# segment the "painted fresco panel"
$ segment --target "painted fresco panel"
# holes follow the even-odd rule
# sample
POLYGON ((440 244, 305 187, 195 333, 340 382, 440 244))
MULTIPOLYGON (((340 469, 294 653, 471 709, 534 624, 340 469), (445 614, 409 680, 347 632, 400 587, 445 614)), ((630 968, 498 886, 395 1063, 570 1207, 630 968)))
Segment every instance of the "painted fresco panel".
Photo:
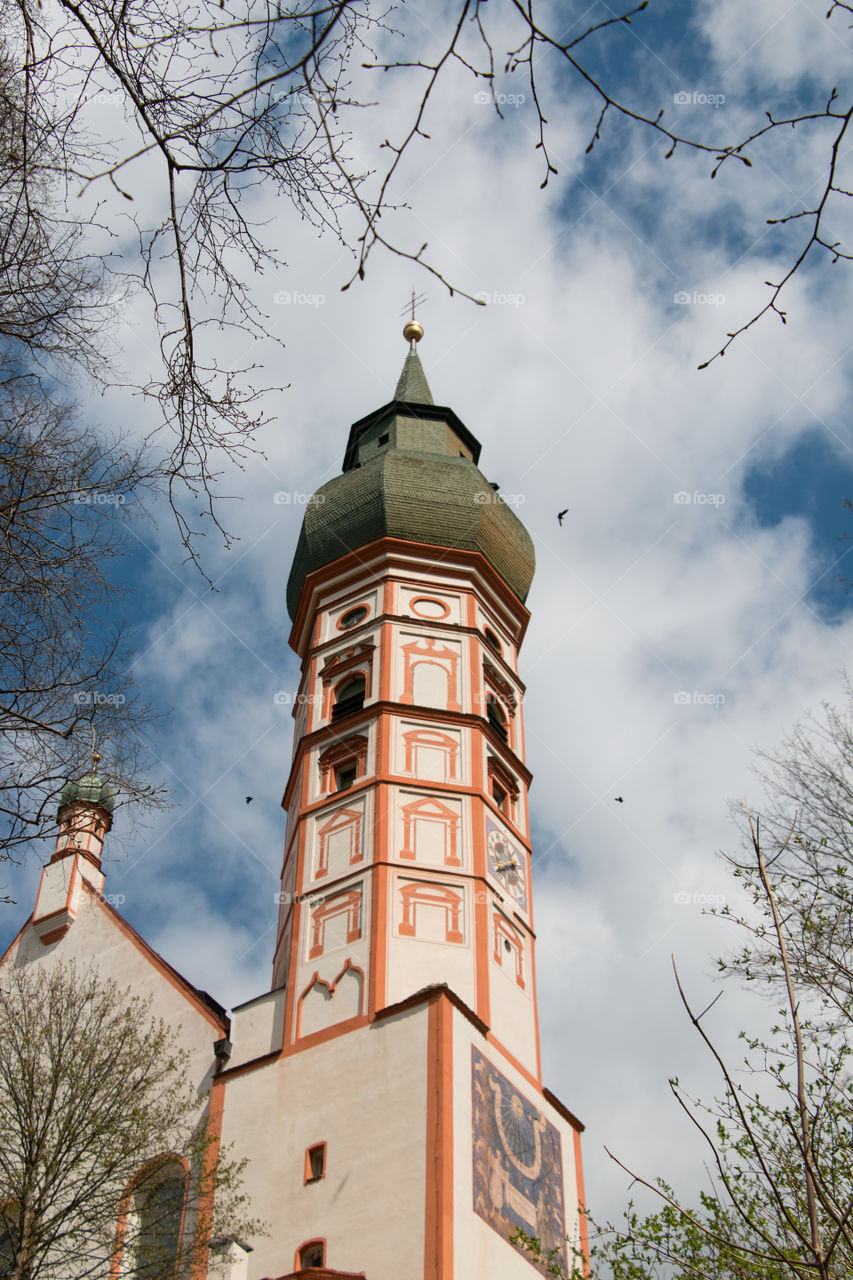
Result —
MULTIPOLYGON (((558 1250, 556 1257, 566 1266, 566 1229, 561 1142, 558 1130, 476 1047, 472 1046, 473 1202, 474 1211, 508 1242, 518 1229, 541 1240, 544 1252, 558 1250)), ((534 1264, 523 1250, 518 1250, 535 1268, 547 1276, 547 1267, 534 1264)))

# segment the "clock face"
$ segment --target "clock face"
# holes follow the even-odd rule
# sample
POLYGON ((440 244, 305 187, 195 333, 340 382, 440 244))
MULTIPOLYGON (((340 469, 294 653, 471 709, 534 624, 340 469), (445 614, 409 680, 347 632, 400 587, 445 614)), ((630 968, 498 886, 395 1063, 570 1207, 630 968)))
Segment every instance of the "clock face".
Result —
POLYGON ((487 839, 489 867, 504 889, 517 901, 525 897, 525 886, 524 855, 498 828, 490 828, 487 839))

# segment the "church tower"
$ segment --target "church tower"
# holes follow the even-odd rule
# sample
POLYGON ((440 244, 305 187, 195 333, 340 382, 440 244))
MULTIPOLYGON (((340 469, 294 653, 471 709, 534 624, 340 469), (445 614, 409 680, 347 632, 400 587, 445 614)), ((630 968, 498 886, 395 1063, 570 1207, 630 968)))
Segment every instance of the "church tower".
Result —
MULTIPOLYGON (((537 1014, 528 791, 518 654, 529 616, 524 604, 534 572, 533 543, 519 519, 478 469, 480 444, 451 409, 435 405, 415 346, 424 332, 413 320, 403 330, 410 347, 392 401, 352 425, 341 473, 310 498, 287 586, 293 647, 301 658, 292 765, 284 796, 287 820, 271 998, 279 998, 277 1056, 289 1162, 302 1184, 285 1174, 281 1149, 264 1169, 265 1186, 275 1186, 276 1233, 292 1241, 295 1275, 310 1265, 374 1280, 468 1280, 473 1276, 529 1277, 534 1266, 510 1239, 519 1228, 559 1251, 579 1237, 580 1123, 542 1086, 537 1014)), ((238 1056, 226 1069, 225 1138, 229 1113, 249 1115, 233 1091, 251 1090, 256 1114, 261 1080, 238 1056)), ((235 1012, 234 1051, 239 1053, 241 1018, 262 1016, 258 1001, 235 1012)), ((257 1276, 281 1275, 271 1255, 257 1276)))
MULTIPOLYGON (((0 961, 0 965, 90 966, 148 1000, 179 1036, 188 1075, 205 1112, 211 1162, 222 1142, 245 1167, 242 1189, 251 1219, 268 1224, 265 1235, 194 1240, 192 1280, 529 1280, 540 1267, 513 1240, 519 1231, 538 1238, 554 1261, 571 1262, 566 1242, 583 1243, 580 1123, 542 1084, 538 1033, 530 830, 519 653, 529 616, 525 604, 535 567, 531 537, 479 468, 480 444, 452 410, 434 403, 417 351, 422 327, 412 319, 403 330, 410 347, 393 398, 351 428, 341 472, 308 502, 287 588, 293 646, 301 661, 292 762, 283 797, 287 814, 271 989, 227 1014, 219 1004, 176 972, 122 917, 103 892, 102 850, 117 798, 93 768, 61 791, 56 848, 44 869, 34 912, 0 961)), ((137 1270, 120 1242, 121 1275, 137 1270)), ((191 1223, 175 1223, 175 1247, 191 1223)))

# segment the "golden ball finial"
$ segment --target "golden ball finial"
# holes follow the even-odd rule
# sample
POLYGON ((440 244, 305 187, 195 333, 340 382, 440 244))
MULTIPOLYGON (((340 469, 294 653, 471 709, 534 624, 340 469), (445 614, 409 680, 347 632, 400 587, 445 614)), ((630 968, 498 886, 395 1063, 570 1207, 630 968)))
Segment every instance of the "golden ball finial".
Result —
POLYGON ((407 322, 403 329, 403 336, 408 341, 418 343, 424 334, 423 326, 413 318, 407 322))

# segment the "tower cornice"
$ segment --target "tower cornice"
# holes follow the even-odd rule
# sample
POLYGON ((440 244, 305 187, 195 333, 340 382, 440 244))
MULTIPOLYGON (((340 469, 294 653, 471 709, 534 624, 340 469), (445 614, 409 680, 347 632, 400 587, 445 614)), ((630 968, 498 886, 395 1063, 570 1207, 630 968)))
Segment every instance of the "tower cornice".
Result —
MULTIPOLYGON (((345 720, 325 725, 310 733, 303 734, 298 741, 292 763, 290 776, 282 799, 282 808, 289 809, 294 786, 300 775, 305 756, 313 749, 324 744, 333 745, 359 733, 372 720, 381 715, 391 715, 408 720, 421 720, 427 723, 442 723, 466 726, 480 730, 499 757, 508 759, 511 767, 529 788, 532 781, 532 774, 524 763, 492 727, 484 716, 474 713, 450 712, 437 708, 426 708, 398 701, 377 701, 369 703, 345 720)), ((322 801, 327 804, 330 798, 327 794, 322 801)))
MULTIPOLYGON (((397 625, 411 625, 411 615, 388 610, 380 613, 346 634, 353 646, 365 642, 363 637, 370 635, 372 629, 379 623, 387 622, 397 625)), ((433 620, 429 623, 431 632, 452 636, 462 635, 482 639, 482 633, 477 627, 433 620)), ((520 696, 525 695, 527 686, 502 654, 490 649, 488 657, 489 664, 498 666, 505 676, 509 676, 512 683, 517 689, 520 696)), ((341 637, 337 635, 313 644, 311 651, 315 658, 321 658, 324 653, 330 650, 337 652, 341 645, 341 637)))
POLYGON ((461 580, 460 585, 473 573, 477 574, 491 596, 490 603, 512 622, 516 648, 521 646, 531 613, 481 552, 413 541, 385 535, 342 555, 336 560, 318 567, 306 576, 289 641, 292 648, 301 654, 308 643, 308 630, 318 608, 319 594, 330 582, 339 580, 335 595, 344 598, 355 589, 364 587, 372 574, 377 580, 382 576, 419 572, 426 565, 451 580, 461 580))

